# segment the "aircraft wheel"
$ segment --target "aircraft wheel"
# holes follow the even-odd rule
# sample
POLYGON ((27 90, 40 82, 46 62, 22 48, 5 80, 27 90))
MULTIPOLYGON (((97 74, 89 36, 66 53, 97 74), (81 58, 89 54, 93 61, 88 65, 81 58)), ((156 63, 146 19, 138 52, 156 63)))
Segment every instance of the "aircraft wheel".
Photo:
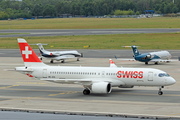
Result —
POLYGON ((53 63, 53 60, 51 60, 50 63, 53 63))
POLYGON ((83 92, 84 95, 89 95, 90 94, 90 90, 88 89, 84 89, 83 92))
POLYGON ((148 64, 148 62, 145 62, 145 64, 148 64))
POLYGON ((158 62, 155 62, 155 64, 158 64, 158 62))
POLYGON ((163 93, 164 92, 160 91, 159 90, 158 95, 163 95, 163 93))
POLYGON ((77 58, 77 61, 79 61, 79 58, 77 58))
POLYGON ((64 63, 64 60, 62 60, 61 63, 64 63))
POLYGON ((42 58, 39 59, 42 60, 42 58))

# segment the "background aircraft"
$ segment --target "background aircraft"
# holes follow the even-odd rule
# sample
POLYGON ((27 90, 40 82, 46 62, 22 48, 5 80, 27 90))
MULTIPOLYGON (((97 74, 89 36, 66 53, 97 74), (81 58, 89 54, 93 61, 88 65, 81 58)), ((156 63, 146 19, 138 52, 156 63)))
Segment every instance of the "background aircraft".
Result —
MULTIPOLYGON (((119 60, 134 60, 142 62, 145 62, 145 64, 148 64, 148 62, 155 62, 153 63, 158 64, 160 62, 166 62, 175 61, 179 61, 177 60, 170 60, 171 56, 171 54, 167 51, 162 51, 152 52, 140 54, 137 48, 138 46, 132 45, 134 46, 122 46, 126 48, 127 47, 131 47, 133 51, 134 56, 133 54, 134 59, 117 59, 119 60)), ((116 60, 117 58, 115 55, 116 60)))
POLYGON ((42 45, 46 45, 48 44, 43 44, 39 43, 34 45, 38 45, 40 53, 40 57, 41 61, 43 57, 44 58, 51 59, 50 63, 53 63, 53 60, 60 61, 60 59, 63 64, 65 60, 65 59, 76 58, 77 58, 77 61, 79 61, 79 57, 83 57, 83 54, 81 53, 77 53, 79 52, 74 50, 72 51, 48 51, 44 49, 42 45))
POLYGON ((161 70, 149 68, 122 68, 124 67, 119 68, 116 66, 112 60, 110 60, 110 67, 89 67, 61 66, 49 66, 41 62, 41 61, 32 49, 24 39, 18 38, 18 42, 25 66, 23 67, 16 67, 15 70, 23 73, 29 76, 29 77, 33 77, 38 79, 40 80, 44 80, 57 83, 76 84, 82 85, 85 88, 83 92, 84 95, 87 95, 91 93, 102 93, 106 94, 111 93, 112 87, 127 88, 133 88, 133 86, 158 86, 159 90, 158 94, 161 95, 164 93, 160 90, 165 86, 166 86, 174 84, 176 81, 170 76, 165 72, 161 70))

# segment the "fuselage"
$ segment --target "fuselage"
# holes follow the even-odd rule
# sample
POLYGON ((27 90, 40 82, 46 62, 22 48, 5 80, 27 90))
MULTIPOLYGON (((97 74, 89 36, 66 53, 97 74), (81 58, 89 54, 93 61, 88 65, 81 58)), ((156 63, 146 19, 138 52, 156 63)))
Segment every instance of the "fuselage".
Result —
POLYGON ((52 66, 48 66, 44 67, 28 67, 28 69, 32 69, 34 71, 30 73, 31 75, 37 78, 47 78, 47 80, 50 79, 90 79, 94 82, 102 82, 100 81, 109 82, 110 80, 111 85, 115 87, 116 86, 125 85, 130 86, 128 85, 137 86, 164 86, 171 85, 175 83, 175 81, 173 78, 163 71, 157 69, 147 68, 119 68, 99 67, 74 67, 52 66))
POLYGON ((143 62, 148 62, 152 60, 152 59, 156 59, 169 60, 171 58, 171 54, 167 51, 156 51, 158 52, 153 52, 140 54, 134 57, 136 61, 137 60, 143 62), (151 57, 147 58, 149 57, 145 57, 149 55, 151 57))
POLYGON ((74 50, 72 51, 52 51, 54 52, 44 50, 42 51, 40 50, 42 57, 48 58, 54 60, 61 60, 71 58, 77 57, 81 57, 81 54, 74 50))

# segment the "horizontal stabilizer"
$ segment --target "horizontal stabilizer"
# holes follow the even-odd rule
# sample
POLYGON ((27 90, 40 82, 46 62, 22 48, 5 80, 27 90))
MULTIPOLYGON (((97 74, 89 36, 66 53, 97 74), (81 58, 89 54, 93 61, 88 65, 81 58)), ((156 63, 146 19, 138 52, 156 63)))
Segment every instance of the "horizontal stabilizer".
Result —
POLYGON ((31 45, 49 45, 47 44, 42 43, 39 43, 35 44, 28 44, 31 45))
POLYGON ((130 48, 137 47, 141 47, 139 46, 131 45, 133 46, 121 46, 125 48, 132 47, 130 48))
POLYGON ((24 67, 16 67, 15 70, 21 72, 33 72, 33 70, 28 68, 27 69, 24 67))

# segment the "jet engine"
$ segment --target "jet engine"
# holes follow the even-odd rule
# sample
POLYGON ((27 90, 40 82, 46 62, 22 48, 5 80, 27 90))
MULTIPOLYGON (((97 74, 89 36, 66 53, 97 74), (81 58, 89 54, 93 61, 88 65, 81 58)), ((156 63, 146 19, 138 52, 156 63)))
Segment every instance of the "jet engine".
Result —
POLYGON ((151 58, 151 54, 149 54, 145 57, 147 58, 151 58))
POLYGON ((150 59, 154 57, 154 55, 150 54, 147 55, 143 58, 146 59, 150 59))
POLYGON ((97 83, 93 83, 91 89, 93 93, 107 93, 105 94, 111 93, 112 87, 111 89, 111 84, 107 82, 99 82, 97 83))

